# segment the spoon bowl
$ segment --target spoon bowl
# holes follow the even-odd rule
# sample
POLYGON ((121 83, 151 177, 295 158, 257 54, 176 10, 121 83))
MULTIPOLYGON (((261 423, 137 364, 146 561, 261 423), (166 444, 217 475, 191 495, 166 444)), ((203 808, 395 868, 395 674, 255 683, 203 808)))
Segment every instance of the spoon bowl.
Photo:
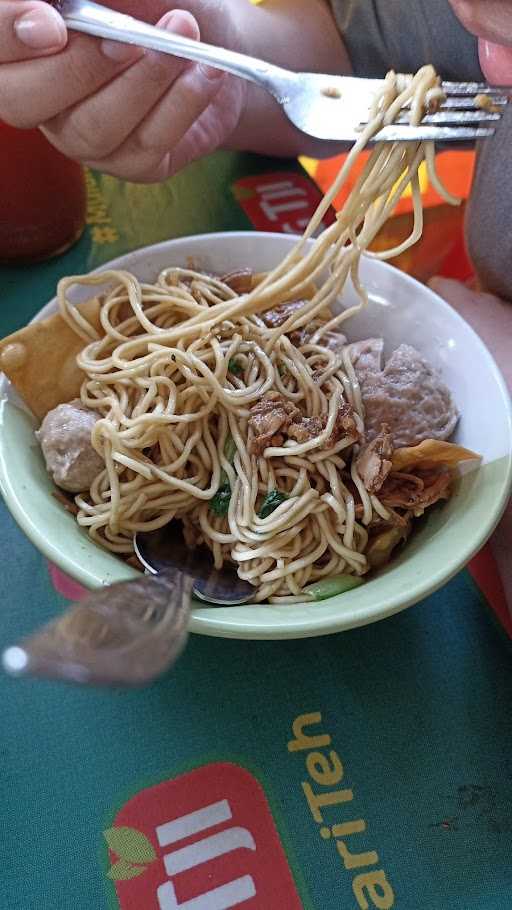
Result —
POLYGON ((136 532, 134 539, 134 549, 141 563, 149 573, 154 574, 173 569, 189 573, 193 578, 193 595, 209 604, 229 606, 250 602, 254 594, 254 586, 239 578, 233 566, 225 565, 220 569, 216 569, 213 564, 211 551, 204 545, 193 548, 188 547, 185 541, 181 524, 177 521, 172 521, 158 530, 147 532, 136 532))

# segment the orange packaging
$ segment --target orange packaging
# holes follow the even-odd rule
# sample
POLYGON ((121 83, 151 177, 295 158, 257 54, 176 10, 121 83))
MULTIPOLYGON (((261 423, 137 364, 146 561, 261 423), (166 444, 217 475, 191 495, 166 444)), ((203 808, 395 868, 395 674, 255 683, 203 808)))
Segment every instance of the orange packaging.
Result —
MULTIPOLYGON (((472 268, 466 254, 463 229, 464 217, 464 204, 457 208, 447 204, 429 183, 425 165, 420 168, 420 183, 424 208, 424 229, 421 241, 396 259, 393 264, 422 281, 426 281, 434 275, 440 274, 464 281, 472 275, 472 268)), ((439 153, 436 159, 437 171, 442 183, 455 195, 465 201, 469 195, 473 174, 475 157, 473 151, 452 151, 439 153)), ((410 230, 410 217, 412 209, 410 189, 404 195, 398 204, 395 214, 386 224, 373 245, 373 249, 385 249, 395 246, 405 238, 410 230)), ((338 172, 344 156, 323 161, 316 161, 312 159, 301 159, 303 165, 323 192, 328 189, 338 172)), ((365 152, 359 158, 342 190, 335 200, 334 207, 339 210, 347 197, 368 158, 369 152, 365 152)))

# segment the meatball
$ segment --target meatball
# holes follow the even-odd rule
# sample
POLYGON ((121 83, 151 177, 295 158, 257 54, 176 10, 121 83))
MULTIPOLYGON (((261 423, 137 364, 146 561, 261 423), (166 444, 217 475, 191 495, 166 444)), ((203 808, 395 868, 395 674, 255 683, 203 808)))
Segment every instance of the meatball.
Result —
POLYGON ((439 374, 415 348, 405 344, 400 345, 391 355, 382 370, 381 364, 382 342, 374 339, 359 345, 359 349, 352 353, 352 361, 360 383, 365 412, 365 425, 367 440, 371 441, 379 435, 383 424, 388 426, 395 447, 415 445, 427 438, 443 440, 448 439, 454 431, 458 420, 458 413, 449 390, 442 380, 439 374))
POLYGON ((71 402, 59 405, 45 416, 40 428, 35 434, 40 444, 48 471, 57 486, 69 492, 78 493, 88 489, 97 475, 104 467, 104 462, 94 449, 91 442, 91 432, 98 418, 96 413, 82 405, 80 399, 75 399, 71 402))
POLYGON ((350 344, 350 357, 360 384, 363 385, 369 374, 373 374, 382 370, 382 361, 384 346, 383 339, 375 338, 371 338, 366 340, 350 344))

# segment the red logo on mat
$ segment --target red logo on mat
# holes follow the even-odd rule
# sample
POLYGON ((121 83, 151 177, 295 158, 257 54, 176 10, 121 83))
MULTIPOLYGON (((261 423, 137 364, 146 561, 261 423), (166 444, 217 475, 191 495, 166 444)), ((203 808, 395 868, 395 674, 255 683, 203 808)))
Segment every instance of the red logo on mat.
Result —
POLYGON ((177 778, 144 790, 131 799, 118 813, 111 828, 104 832, 108 844, 111 864, 108 874, 114 881, 121 910, 227 910, 232 907, 254 910, 301 910, 302 905, 264 793, 260 785, 249 772, 232 763, 217 763, 200 768, 177 778))
MULTIPOLYGON (((322 198, 322 194, 313 182, 303 175, 295 172, 277 172, 238 180, 233 185, 234 195, 255 229, 269 232, 302 233, 310 220, 322 198)), ((335 212, 331 207, 325 215, 319 231, 335 221, 335 212)))

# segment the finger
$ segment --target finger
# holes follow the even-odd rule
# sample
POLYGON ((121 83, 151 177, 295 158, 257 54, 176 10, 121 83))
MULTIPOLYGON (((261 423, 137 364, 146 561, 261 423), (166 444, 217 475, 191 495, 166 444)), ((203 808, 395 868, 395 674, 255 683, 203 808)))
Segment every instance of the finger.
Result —
POLYGON ((88 167, 121 180, 139 184, 154 184, 163 182, 174 173, 171 168, 171 153, 167 151, 164 155, 150 154, 140 152, 136 157, 125 152, 124 146, 105 159, 87 160, 82 162, 88 167))
POLYGON ((148 115, 129 139, 129 145, 135 150, 140 149, 144 152, 155 153, 163 153, 174 149, 189 129, 206 109, 221 88, 225 74, 216 69, 199 65, 189 68, 181 74, 172 87, 148 115))
MULTIPOLYGON (((190 66, 189 61, 150 51, 137 62, 73 109, 66 111, 44 124, 44 132, 53 143, 71 157, 79 159, 101 159, 107 157, 127 139, 186 68, 190 66)), ((174 11, 167 14, 159 23, 159 27, 196 40, 199 35, 199 29, 196 21, 189 13, 174 11)))
MULTIPOLYGON (((73 106, 99 89, 143 53, 140 48, 104 41, 79 35, 70 35, 66 48, 60 53, 23 62, 15 62, 0 66, 0 118, 14 126, 25 128, 37 126, 54 117, 65 109, 73 106)), ((0 7, 4 0, 0 0, 0 7)))
POLYGON ((162 100, 142 122, 134 133, 115 151, 105 159, 85 162, 91 167, 110 173, 127 180, 139 182, 153 182, 164 179, 174 172, 172 150, 181 140, 191 126, 208 106, 222 83, 223 77, 213 76, 200 66, 193 66, 182 73, 162 100))
POLYGON ((203 114, 194 122, 174 149, 172 156, 172 172, 176 173, 192 162, 214 151, 226 143, 238 124, 246 100, 247 84, 244 80, 228 77, 224 81, 218 93, 203 114))
POLYGON ((54 8, 43 2, 11 2, 11 0, 1 0, 0 5, 0 63, 6 63, 25 60, 59 51, 66 45, 67 33, 63 19, 54 8))
MULTIPOLYGON (((224 106, 229 112, 233 92, 223 91, 230 82, 237 84, 238 80, 232 80, 223 73, 209 67, 191 66, 181 74, 160 101, 121 146, 106 158, 85 161, 90 166, 130 181, 143 182, 152 182, 165 179, 179 169, 174 164, 174 151, 195 126, 201 123, 202 115, 210 108, 212 100, 219 99, 216 109, 220 111, 224 106)), ((191 154, 189 161, 214 148, 209 141, 198 141, 205 131, 199 125, 197 134, 198 142, 197 155, 191 154)), ((216 120, 219 126, 215 134, 218 139, 213 146, 217 147, 224 134, 220 126, 222 119, 220 115, 216 120)))

